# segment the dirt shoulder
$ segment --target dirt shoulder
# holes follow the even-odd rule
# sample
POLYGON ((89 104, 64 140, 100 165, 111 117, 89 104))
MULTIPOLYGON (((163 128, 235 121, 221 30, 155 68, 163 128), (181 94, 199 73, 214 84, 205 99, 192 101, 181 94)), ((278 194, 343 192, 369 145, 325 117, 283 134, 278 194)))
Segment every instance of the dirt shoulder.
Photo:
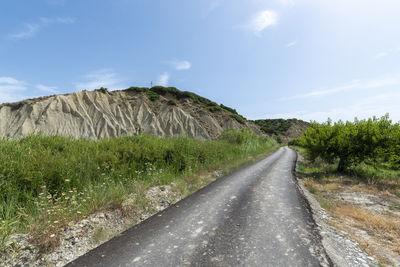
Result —
POLYGON ((314 176, 300 173, 299 186, 308 200, 313 211, 313 216, 320 230, 324 246, 335 265, 340 266, 400 266, 400 197, 396 195, 398 184, 392 184, 382 188, 382 184, 366 184, 352 177, 328 174, 312 178, 314 176))

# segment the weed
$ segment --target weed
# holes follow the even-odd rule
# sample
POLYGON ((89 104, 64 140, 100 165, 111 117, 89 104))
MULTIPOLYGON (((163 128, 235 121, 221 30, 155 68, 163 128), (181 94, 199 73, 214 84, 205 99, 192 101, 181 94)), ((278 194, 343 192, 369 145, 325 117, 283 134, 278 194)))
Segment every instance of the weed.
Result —
POLYGON ((0 139, 0 249, 5 247, 8 236, 14 233, 36 232, 35 243, 42 246, 43 250, 49 250, 57 244, 57 229, 70 224, 98 210, 121 206, 127 195, 136 193, 135 210, 145 209, 147 205, 145 196, 143 196, 144 189, 152 186, 175 183, 177 190, 187 193, 197 190, 202 183, 194 174, 209 169, 215 169, 222 165, 262 154, 277 146, 276 141, 266 137, 259 137, 246 130, 230 130, 218 140, 210 141, 201 141, 183 137, 171 138, 159 138, 147 135, 98 140, 98 141, 55 136, 33 135, 16 140, 0 139))
POLYGON ((94 244, 99 244, 104 242, 108 240, 109 236, 109 229, 108 229, 103 225, 98 225, 94 230, 93 234, 91 238, 91 242, 94 244))

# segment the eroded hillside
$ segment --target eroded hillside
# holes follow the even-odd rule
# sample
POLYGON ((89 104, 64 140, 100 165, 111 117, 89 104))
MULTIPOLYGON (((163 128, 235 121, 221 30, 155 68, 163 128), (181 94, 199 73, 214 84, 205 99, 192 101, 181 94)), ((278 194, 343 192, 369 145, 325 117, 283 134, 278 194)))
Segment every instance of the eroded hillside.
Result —
POLYGON ((225 129, 247 127, 258 134, 262 133, 256 124, 248 121, 241 116, 233 109, 215 103, 193 93, 180 91, 175 88, 157 87, 151 89, 134 87, 125 90, 115 91, 109 91, 104 88, 92 91, 85 91, 68 94, 31 99, 13 103, 7 103, 0 105, 0 137, 17 138, 40 132, 46 135, 57 135, 79 137, 94 139, 135 135, 141 133, 146 133, 163 137, 183 135, 199 139, 212 139, 218 137, 225 129))

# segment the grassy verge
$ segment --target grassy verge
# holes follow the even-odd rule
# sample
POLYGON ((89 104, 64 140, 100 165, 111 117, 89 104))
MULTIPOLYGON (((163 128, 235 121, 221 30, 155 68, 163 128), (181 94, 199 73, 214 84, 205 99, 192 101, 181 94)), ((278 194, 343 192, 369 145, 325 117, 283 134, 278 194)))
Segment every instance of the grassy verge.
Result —
MULTIPOLYGON (((61 228, 99 210, 119 207, 128 194, 134 193, 140 196, 147 187, 173 183, 185 195, 195 191, 208 181, 201 180, 197 174, 225 166, 236 167, 254 159, 277 146, 276 142, 270 138, 257 136, 245 129, 241 130, 230 130, 222 134, 219 140, 209 141, 201 141, 182 137, 166 139, 145 135, 95 141, 54 136, 31 136, 18 140, 0 140, 0 249, 4 247, 8 236, 14 233, 32 233, 39 246, 52 247, 58 242, 56 232, 61 228)), ((138 209, 145 204, 139 196, 138 209)))

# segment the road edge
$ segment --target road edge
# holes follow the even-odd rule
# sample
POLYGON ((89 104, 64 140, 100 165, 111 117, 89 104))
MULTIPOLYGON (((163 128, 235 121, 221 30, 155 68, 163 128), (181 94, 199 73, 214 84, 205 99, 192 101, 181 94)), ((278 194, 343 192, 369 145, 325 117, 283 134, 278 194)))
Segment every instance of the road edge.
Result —
POLYGON ((325 211, 313 196, 304 186, 301 182, 301 180, 296 174, 298 165, 301 160, 301 156, 294 150, 296 154, 296 161, 294 165, 293 174, 299 191, 303 196, 315 224, 316 229, 321 237, 321 243, 329 260, 331 266, 343 267, 354 266, 360 266, 365 267, 374 265, 365 265, 354 260, 354 255, 349 252, 349 250, 355 250, 367 258, 367 256, 359 247, 358 243, 351 240, 347 237, 348 235, 346 232, 339 230, 327 224, 325 221, 330 219, 329 215, 325 211))

